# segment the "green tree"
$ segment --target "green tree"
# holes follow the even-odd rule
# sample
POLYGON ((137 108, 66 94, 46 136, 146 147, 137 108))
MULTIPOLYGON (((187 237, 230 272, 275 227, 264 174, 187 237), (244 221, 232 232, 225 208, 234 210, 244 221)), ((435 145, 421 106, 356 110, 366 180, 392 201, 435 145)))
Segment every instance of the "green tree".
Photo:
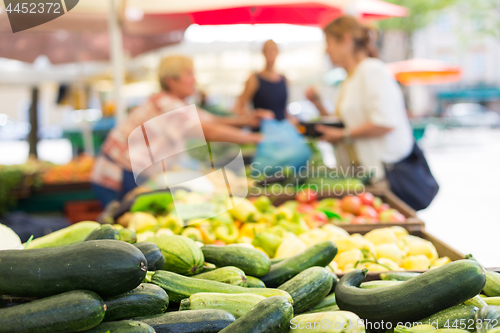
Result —
POLYGON ((500 39, 500 0, 476 0, 472 1, 466 0, 461 0, 460 5, 460 11, 472 22, 475 34, 482 37, 492 37, 500 39))

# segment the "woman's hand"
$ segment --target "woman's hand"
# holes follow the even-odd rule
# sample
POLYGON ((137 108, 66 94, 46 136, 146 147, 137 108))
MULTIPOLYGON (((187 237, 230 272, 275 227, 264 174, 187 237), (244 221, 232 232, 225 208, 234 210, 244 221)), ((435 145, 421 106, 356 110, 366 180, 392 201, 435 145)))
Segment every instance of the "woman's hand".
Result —
POLYGON ((320 97, 314 86, 311 86, 306 89, 305 94, 306 98, 314 104, 316 104, 320 102, 320 97))
POLYGON ((333 127, 322 125, 316 125, 315 127, 317 131, 323 134, 319 139, 322 140, 327 141, 331 143, 336 143, 343 140, 345 138, 346 134, 345 130, 333 127))
POLYGON ((274 119, 275 117, 275 115, 273 111, 271 110, 259 108, 258 107, 255 111, 256 116, 261 119, 274 119))

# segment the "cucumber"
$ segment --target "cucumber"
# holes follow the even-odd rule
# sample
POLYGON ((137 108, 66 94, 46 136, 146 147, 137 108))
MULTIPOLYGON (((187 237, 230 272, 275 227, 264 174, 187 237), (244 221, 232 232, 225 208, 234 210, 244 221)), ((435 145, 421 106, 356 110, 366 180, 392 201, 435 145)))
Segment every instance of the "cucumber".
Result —
POLYGON ((330 273, 332 281, 332 286, 330 291, 329 294, 333 294, 335 290, 336 284, 337 286, 338 280, 339 280, 337 275, 334 273, 330 271, 330 273))
POLYGON ((235 318, 239 318, 250 310, 255 305, 266 298, 263 296, 252 294, 233 294, 211 293, 200 293, 192 295, 188 298, 181 301, 180 306, 180 310, 192 310, 215 309, 223 310, 232 314, 235 318))
POLYGON ((94 240, 105 239, 116 240, 120 240, 120 235, 117 229, 111 225, 106 224, 94 230, 86 237, 84 241, 94 240))
POLYGON ((488 305, 483 298, 478 295, 477 295, 472 298, 471 299, 464 302, 465 305, 473 305, 480 309, 488 305))
POLYGON ((120 240, 131 244, 135 244, 137 241, 137 236, 135 232, 129 229, 123 228, 118 230, 120 238, 120 240))
POLYGON ((465 323, 467 327, 471 326, 472 329, 475 329, 474 318, 478 308, 472 305, 465 305, 461 304, 440 311, 430 316, 423 319, 419 320, 420 323, 430 325, 434 328, 441 329, 441 328, 460 327, 460 323, 465 323))
POLYGON ((317 310, 323 308, 334 306, 338 305, 336 303, 335 294, 331 294, 327 296, 317 304, 313 307, 312 306, 311 310, 317 310))
POLYGON ((326 312, 302 314, 295 317, 290 321, 290 329, 289 333, 365 333, 365 325, 355 313, 344 311, 328 311, 326 312))
POLYGON ((183 299, 188 298, 194 294, 203 292, 235 294, 250 293, 265 296, 263 297, 279 296, 283 296, 293 302, 291 296, 286 292, 278 289, 260 288, 249 288, 232 285, 215 281, 196 279, 190 277, 186 277, 181 275, 166 271, 157 271, 152 277, 152 282, 165 290, 169 296, 169 300, 172 302, 179 303, 183 299))
POLYGON ((381 273, 379 277, 383 280, 391 280, 402 281, 406 281, 417 276, 421 274, 422 273, 410 272, 389 272, 385 273, 381 273))
POLYGON ((0 333, 10 333, 14 332, 21 333, 31 333, 35 332, 40 333, 60 333, 86 330, 98 325, 104 319, 105 307, 103 300, 95 292, 79 290, 77 291, 72 291, 9 308, 4 309, 0 309, 0 333))
POLYGON ((234 316, 227 312, 220 310, 209 309, 205 310, 200 310, 182 311, 170 312, 159 315, 147 317, 141 317, 135 319, 152 326, 156 333, 217 333, 234 322, 235 320, 234 316))
POLYGON ((486 278, 486 283, 483 290, 483 293, 489 297, 493 297, 500 296, 500 274, 496 272, 487 270, 485 270, 486 278))
POLYGON ((493 305, 497 306, 500 305, 500 297, 487 297, 483 298, 483 300, 487 305, 493 305))
POLYGON ((291 295, 293 302, 294 313, 298 314, 308 310, 326 297, 330 292, 333 282, 332 278, 329 271, 322 267, 312 267, 300 273, 293 278, 278 287, 278 289, 286 291, 291 295))
POLYGON ((155 333, 155 330, 150 326, 142 322, 130 320, 119 321, 101 323, 90 330, 84 332, 88 333, 155 333))
POLYGON ((229 266, 220 268, 207 272, 199 274, 193 276, 193 278, 199 279, 216 281, 239 286, 245 286, 247 282, 247 278, 244 272, 240 269, 236 267, 229 266))
POLYGON ((304 314, 315 313, 319 313, 336 311, 340 311, 340 309, 337 304, 329 306, 328 306, 320 308, 312 309, 306 312, 304 312, 304 314))
POLYGON ((326 267, 331 262, 337 253, 337 247, 332 241, 325 241, 310 247, 297 255, 280 262, 271 266, 270 272, 260 278, 265 284, 268 287, 274 288, 282 284, 308 268, 316 266, 326 267))
POLYGON ((138 248, 144 255, 147 261, 147 265, 148 271, 154 271, 158 270, 163 269, 165 262, 165 258, 161 251, 157 245, 151 242, 144 241, 142 242, 138 242, 133 245, 138 248))
POLYGON ((177 235, 169 236, 162 235, 148 239, 148 241, 156 244, 160 249, 165 258, 165 263, 163 269, 172 272, 184 275, 194 275, 200 273, 203 267, 205 261, 204 256, 199 246, 194 241, 187 237, 177 235))
POLYGON ((104 299, 107 308, 104 321, 111 321, 123 319, 128 319, 141 316, 146 316, 164 313, 168 307, 169 301, 168 296, 163 289, 153 284, 143 283, 136 288, 123 294, 107 298, 104 299))
POLYGON ((287 333, 290 327, 290 322, 293 317, 293 308, 290 302, 285 298, 280 296, 276 296, 265 299, 256 305, 248 312, 232 324, 219 332, 222 333, 287 333))
POLYGON ((373 281, 363 282, 360 286, 360 288, 365 289, 374 289, 383 287, 387 287, 394 286, 398 284, 403 282, 404 281, 390 280, 375 280, 373 281))
POLYGON ((143 280, 146 274, 146 260, 143 254, 134 246, 125 242, 110 240, 94 240, 64 247, 26 250, 8 250, 0 251, 0 293, 22 296, 31 296, 40 297, 49 296, 73 290, 91 290, 102 296, 112 296, 124 293, 137 287, 143 280))
POLYGON ((485 274, 481 266, 476 261, 464 259, 453 262, 438 268, 433 269, 409 280, 390 287, 371 289, 364 289, 358 288, 368 271, 353 270, 342 277, 337 285, 335 292, 338 306, 342 310, 352 311, 364 319, 375 322, 383 321, 392 323, 403 322, 410 322, 424 318, 449 307, 457 305, 477 295, 484 287, 486 280, 485 274))
POLYGON ((68 227, 58 230, 47 235, 42 237, 37 238, 33 240, 27 245, 26 249, 48 248, 59 247, 81 243, 91 232, 101 226, 99 223, 91 221, 84 221, 72 225, 68 227))
POLYGON ((255 277, 249 276, 246 277, 246 282, 245 287, 252 288, 266 288, 266 286, 263 281, 255 277))
POLYGON ((258 277, 262 276, 269 272, 270 266, 271 266, 269 258, 261 251, 251 248, 239 246, 219 246, 210 245, 201 247, 206 262, 214 264, 218 267, 234 266, 239 268, 244 271, 248 275, 258 277))
POLYGON ((283 261, 287 259, 288 258, 272 258, 270 259, 271 265, 273 265, 283 261))

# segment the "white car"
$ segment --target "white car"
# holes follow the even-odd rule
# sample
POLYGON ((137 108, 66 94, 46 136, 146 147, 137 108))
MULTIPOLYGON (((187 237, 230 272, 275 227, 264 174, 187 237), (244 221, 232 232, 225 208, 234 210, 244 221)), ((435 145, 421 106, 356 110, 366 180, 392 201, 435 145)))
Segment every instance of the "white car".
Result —
POLYGON ((474 103, 458 103, 448 106, 443 114, 443 116, 454 122, 458 125, 466 127, 500 127, 500 114, 492 111, 480 104, 474 103))

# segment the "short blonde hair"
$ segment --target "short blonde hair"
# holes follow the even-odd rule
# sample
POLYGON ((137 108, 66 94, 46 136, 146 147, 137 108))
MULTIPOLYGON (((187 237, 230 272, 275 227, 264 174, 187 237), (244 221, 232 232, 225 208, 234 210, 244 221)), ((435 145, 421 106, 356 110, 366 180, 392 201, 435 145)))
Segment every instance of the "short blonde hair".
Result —
POLYGON ((169 88, 165 81, 170 78, 178 78, 183 71, 187 69, 193 69, 193 60, 187 56, 179 55, 172 55, 162 59, 159 66, 159 82, 162 89, 169 92, 169 88))

